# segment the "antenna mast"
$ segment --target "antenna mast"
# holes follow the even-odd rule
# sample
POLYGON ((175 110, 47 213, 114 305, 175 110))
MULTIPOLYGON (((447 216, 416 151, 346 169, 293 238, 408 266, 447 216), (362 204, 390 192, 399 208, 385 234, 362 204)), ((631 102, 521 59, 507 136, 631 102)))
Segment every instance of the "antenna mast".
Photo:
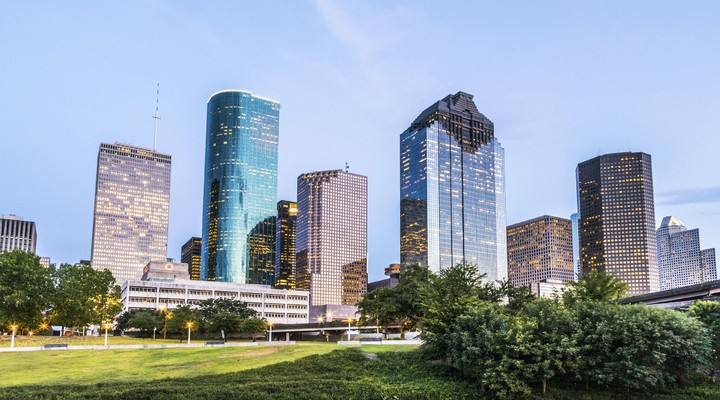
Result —
POLYGON ((348 162, 345 162, 345 172, 349 172, 349 166, 348 162))
POLYGON ((160 120, 161 119, 159 115, 159 82, 157 82, 156 99, 156 106, 155 115, 151 118, 155 118, 154 137, 153 146, 153 150, 157 150, 157 140, 158 120, 160 120))

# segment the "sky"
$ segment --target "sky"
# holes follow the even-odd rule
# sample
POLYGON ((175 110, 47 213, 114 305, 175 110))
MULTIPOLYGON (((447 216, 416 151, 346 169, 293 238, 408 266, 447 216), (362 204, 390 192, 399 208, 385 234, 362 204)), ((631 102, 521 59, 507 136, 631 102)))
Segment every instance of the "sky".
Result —
POLYGON ((160 117, 157 150, 173 156, 168 256, 179 259, 182 243, 201 233, 206 104, 209 95, 224 89, 242 89, 280 102, 278 199, 296 199, 297 176, 305 172, 343 168, 347 161, 352 172, 369 176, 368 252, 370 280, 382 279, 385 266, 399 260, 399 136, 422 110, 447 95, 462 91, 472 94, 480 111, 494 122, 496 136, 506 151, 507 221, 511 224, 547 214, 569 218, 576 209, 575 169, 578 163, 605 153, 638 150, 652 155, 656 221, 674 214, 689 228, 699 228, 702 248, 720 247, 720 180, 717 150, 720 145, 720 4, 714 1, 506 1, 223 1, 61 2, 0 0, 0 214, 15 214, 37 223, 38 253, 60 263, 90 258, 97 154, 101 141, 152 147, 156 82, 160 82, 160 117))

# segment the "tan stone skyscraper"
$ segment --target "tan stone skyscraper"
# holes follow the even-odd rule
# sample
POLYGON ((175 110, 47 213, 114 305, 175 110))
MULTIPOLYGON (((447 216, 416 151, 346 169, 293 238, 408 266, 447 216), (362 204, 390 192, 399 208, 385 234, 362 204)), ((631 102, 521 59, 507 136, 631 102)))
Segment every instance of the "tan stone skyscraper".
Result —
POLYGON ((153 150, 119 144, 108 144, 102 143, 98 155, 91 264, 96 270, 109 269, 120 284, 128 279, 137 279, 142 275, 144 266, 150 261, 162 261, 166 260, 167 250, 171 168, 171 156, 159 153, 153 150))
POLYGON ((310 290, 310 304, 314 306, 325 305, 346 305, 353 306, 362 299, 367 289, 367 177, 339 170, 306 173, 298 177, 298 209, 296 231, 296 246, 297 290, 310 290))

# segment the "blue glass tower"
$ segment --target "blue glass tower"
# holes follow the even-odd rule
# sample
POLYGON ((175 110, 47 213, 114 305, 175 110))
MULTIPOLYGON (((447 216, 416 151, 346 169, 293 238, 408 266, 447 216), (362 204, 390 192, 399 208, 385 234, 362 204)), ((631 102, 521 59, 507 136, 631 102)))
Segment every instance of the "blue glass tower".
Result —
POLYGON ((470 94, 460 92, 442 99, 423 111, 401 136, 401 263, 405 265, 418 264, 436 271, 459 264, 475 265, 491 280, 507 278, 506 223, 504 171, 504 150, 494 136, 494 124, 479 112, 470 94))
POLYGON ((206 148, 202 238, 201 279, 238 283, 274 284, 275 239, 275 225, 277 186, 279 121, 280 103, 252 95, 250 92, 230 90, 219 92, 211 96, 207 104, 206 148))

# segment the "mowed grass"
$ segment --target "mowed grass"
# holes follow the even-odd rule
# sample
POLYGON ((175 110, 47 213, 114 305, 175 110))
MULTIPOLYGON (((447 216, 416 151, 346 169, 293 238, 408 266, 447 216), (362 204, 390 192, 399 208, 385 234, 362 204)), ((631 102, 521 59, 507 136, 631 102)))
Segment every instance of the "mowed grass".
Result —
POLYGON ((84 384, 106 382, 132 382, 226 373, 261 367, 280 362, 293 360, 315 354, 325 354, 340 347, 333 344, 304 342, 296 345, 213 348, 140 349, 102 350, 43 351, 8 353, 0 353, 0 364, 10 368, 4 368, 0 382, 0 387, 21 385, 84 384))
MULTIPOLYGON (((70 337, 50 336, 34 336, 24 335, 15 337, 15 347, 28 347, 43 346, 46 344, 67 344, 73 346, 104 345, 104 336, 74 336, 70 337)), ((180 338, 162 339, 162 332, 156 336, 156 339, 148 338, 135 338, 123 336, 108 336, 108 345, 125 345, 132 344, 136 345, 155 344, 174 344, 187 343, 187 338, 181 341, 180 338)), ((11 336, 0 336, 0 348, 7 348, 11 347, 11 336)), ((199 344, 205 343, 208 339, 200 339, 196 340, 191 340, 191 343, 199 344)), ((250 340, 242 340, 246 342, 250 340)))

